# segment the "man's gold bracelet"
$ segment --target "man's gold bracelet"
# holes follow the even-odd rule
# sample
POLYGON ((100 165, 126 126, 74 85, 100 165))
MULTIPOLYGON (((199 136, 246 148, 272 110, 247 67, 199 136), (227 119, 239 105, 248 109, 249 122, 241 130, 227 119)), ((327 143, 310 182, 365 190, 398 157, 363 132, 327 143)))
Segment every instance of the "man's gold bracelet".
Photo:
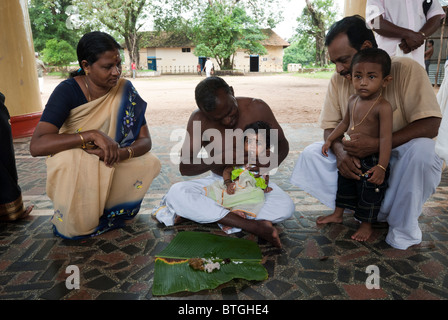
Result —
POLYGON ((385 169, 382 165, 378 164, 376 165, 386 172, 386 167, 385 169))

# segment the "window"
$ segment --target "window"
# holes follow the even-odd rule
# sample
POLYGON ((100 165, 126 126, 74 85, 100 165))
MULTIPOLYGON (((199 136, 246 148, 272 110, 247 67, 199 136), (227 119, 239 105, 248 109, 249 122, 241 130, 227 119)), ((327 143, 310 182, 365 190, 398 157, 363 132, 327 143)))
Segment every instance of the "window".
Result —
POLYGON ((191 52, 191 48, 182 48, 182 52, 191 52))

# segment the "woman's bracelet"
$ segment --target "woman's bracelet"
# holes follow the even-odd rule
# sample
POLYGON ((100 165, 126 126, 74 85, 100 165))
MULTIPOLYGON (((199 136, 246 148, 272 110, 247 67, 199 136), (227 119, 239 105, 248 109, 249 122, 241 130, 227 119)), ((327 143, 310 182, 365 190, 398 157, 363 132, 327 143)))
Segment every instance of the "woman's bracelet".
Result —
POLYGON ((233 182, 232 181, 231 179, 225 179, 224 182, 225 186, 226 185, 233 182))
POLYGON ((385 169, 382 165, 378 164, 376 165, 386 172, 386 167, 385 169))
POLYGON ((86 149, 86 146, 85 141, 81 133, 79 132, 77 132, 82 141, 82 145, 81 147, 82 149, 86 149))
POLYGON ((129 154, 129 158, 127 159, 130 159, 134 157, 134 152, 132 148, 130 147, 128 147, 126 148, 129 154))

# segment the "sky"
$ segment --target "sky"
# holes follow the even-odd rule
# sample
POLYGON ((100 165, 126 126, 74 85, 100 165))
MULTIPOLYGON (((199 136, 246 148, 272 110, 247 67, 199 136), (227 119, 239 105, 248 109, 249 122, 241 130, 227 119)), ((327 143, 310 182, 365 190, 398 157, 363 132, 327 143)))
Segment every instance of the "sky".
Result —
MULTIPOLYGON (((305 5, 305 0, 285 0, 284 3, 284 14, 283 12, 284 21, 278 24, 276 28, 273 29, 279 36, 287 40, 295 33, 295 29, 297 25, 296 20, 301 14, 305 5)), ((335 4, 337 4, 339 9, 340 15, 339 19, 343 17, 344 6, 345 0, 334 0, 335 4)))

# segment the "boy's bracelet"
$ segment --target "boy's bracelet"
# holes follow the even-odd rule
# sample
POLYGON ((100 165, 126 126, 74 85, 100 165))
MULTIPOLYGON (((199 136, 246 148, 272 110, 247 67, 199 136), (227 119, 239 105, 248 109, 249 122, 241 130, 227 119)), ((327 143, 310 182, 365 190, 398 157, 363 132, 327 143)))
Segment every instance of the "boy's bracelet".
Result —
POLYGON ((382 165, 378 164, 376 165, 386 172, 386 167, 385 169, 382 165))

